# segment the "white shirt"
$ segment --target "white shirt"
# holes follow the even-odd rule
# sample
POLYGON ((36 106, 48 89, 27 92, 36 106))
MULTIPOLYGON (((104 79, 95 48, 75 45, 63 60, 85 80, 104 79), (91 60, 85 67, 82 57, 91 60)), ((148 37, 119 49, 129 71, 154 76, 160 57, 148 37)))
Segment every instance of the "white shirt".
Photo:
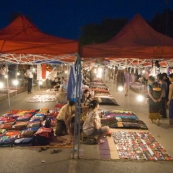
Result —
POLYGON ((87 135, 91 135, 94 131, 95 130, 94 123, 94 119, 96 119, 96 121, 97 127, 101 127, 101 121, 98 113, 93 111, 91 111, 87 113, 85 123, 84 121, 83 128, 83 132, 87 135))
POLYGON ((5 67, 6 68, 1 68, 0 70, 0 74, 4 76, 5 76, 7 72, 7 68, 5 67))
POLYGON ((28 69, 26 72, 26 73, 29 78, 33 78, 33 74, 31 69, 28 69))

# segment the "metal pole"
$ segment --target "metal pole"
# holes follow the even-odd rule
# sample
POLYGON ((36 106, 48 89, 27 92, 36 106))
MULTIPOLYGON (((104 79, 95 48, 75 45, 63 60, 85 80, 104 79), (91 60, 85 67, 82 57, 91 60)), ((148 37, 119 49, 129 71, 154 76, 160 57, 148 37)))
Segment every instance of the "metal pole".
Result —
POLYGON ((77 56, 76 65, 75 63, 76 71, 76 105, 75 118, 74 133, 73 145, 73 149, 72 158, 74 158, 75 147, 76 143, 77 142, 77 147, 78 154, 78 158, 81 158, 79 157, 80 141, 80 113, 81 109, 80 98, 81 79, 81 61, 79 56, 77 56), (77 131, 77 141, 76 140, 75 141, 76 135, 76 129, 77 131))
POLYGON ((7 72, 6 76, 7 74, 7 90, 8 98, 8 102, 9 108, 11 106, 10 103, 10 90, 9 86, 8 73, 8 66, 6 61, 6 66, 7 72))
MULTIPOLYGON (((18 72, 18 65, 17 63, 16 70, 16 81, 17 83, 18 79, 17 77, 18 75, 17 76, 18 72)), ((16 82, 16 95, 17 97, 17 91, 18 87, 17 86, 18 85, 16 82)))
POLYGON ((79 89, 78 87, 79 91, 78 89, 79 97, 77 97, 78 99, 78 109, 79 107, 78 112, 78 158, 80 158, 80 125, 81 111, 81 98, 80 100, 81 96, 81 60, 79 56, 78 57, 79 64, 78 69, 78 81, 79 89))

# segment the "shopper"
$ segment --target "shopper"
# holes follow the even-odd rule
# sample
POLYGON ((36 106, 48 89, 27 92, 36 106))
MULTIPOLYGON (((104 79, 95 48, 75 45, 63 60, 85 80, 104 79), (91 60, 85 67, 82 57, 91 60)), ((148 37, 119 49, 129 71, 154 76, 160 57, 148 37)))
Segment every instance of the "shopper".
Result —
POLYGON ((129 69, 125 69, 124 72, 124 84, 125 96, 129 95, 128 94, 129 89, 130 85, 131 81, 132 83, 131 75, 128 70, 129 69))
POLYGON ((96 100, 94 100, 90 102, 89 107, 89 111, 87 112, 86 119, 84 122, 83 127, 83 131, 86 135, 91 136, 98 136, 95 142, 98 144, 101 144, 105 142, 102 138, 109 132, 109 127, 107 126, 103 126, 102 128, 101 123, 101 121, 98 113, 99 105, 98 101, 96 100))
POLYGON ((4 81, 5 77, 5 74, 6 76, 8 71, 5 65, 3 65, 0 70, 0 80, 3 81, 4 81))
POLYGON ((118 71, 118 67, 115 66, 114 73, 114 83, 117 84, 118 71))
POLYGON ((162 115, 162 118, 167 118, 166 105, 166 95, 167 87, 167 83, 164 81, 163 76, 162 74, 158 74, 157 77, 158 82, 161 86, 162 90, 163 95, 162 93, 161 106, 161 110, 160 114, 162 115))
POLYGON ((169 123, 172 128, 173 126, 173 74, 170 74, 169 77, 169 79, 171 83, 169 86, 169 92, 167 105, 169 106, 169 123))
POLYGON ((29 94, 33 93, 31 92, 32 88, 33 78, 33 67, 32 66, 28 66, 28 71, 27 69, 26 74, 28 82, 28 94, 29 94))
POLYGON ((162 94, 162 90, 158 83, 156 81, 155 83, 155 78, 153 76, 149 76, 148 80, 149 82, 148 89, 147 87, 149 98, 149 118, 153 124, 154 121, 152 120, 156 120, 156 124, 159 125, 160 123, 160 118, 161 102, 162 94))
POLYGON ((167 75, 167 73, 162 73, 164 81, 167 83, 166 97, 165 95, 166 98, 166 101, 168 101, 169 87, 169 86, 171 83, 167 75))

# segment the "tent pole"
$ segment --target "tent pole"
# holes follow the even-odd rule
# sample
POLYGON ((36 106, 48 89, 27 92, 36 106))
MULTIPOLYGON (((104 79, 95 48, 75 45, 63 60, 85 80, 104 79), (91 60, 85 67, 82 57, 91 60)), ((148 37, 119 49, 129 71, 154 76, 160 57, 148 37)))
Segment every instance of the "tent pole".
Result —
POLYGON ((8 72, 8 66, 6 61, 6 63, 7 75, 6 73, 7 77, 7 87, 8 101, 8 106, 11 107, 10 102, 10 90, 9 85, 8 72))
MULTIPOLYGON (((18 65, 17 63, 16 70, 16 81, 17 83, 18 81, 18 77, 17 79, 18 73, 18 65)), ((16 83, 16 95, 17 97, 17 91, 18 87, 17 86, 19 84, 16 83)))
POLYGON ((78 74, 78 84, 79 88, 78 89, 79 97, 77 97, 78 99, 78 104, 79 108, 78 111, 79 109, 78 114, 78 158, 80 158, 80 127, 81 129, 80 125, 81 111, 81 84, 82 80, 81 71, 81 59, 78 54, 79 61, 78 74))
POLYGON ((81 107, 80 98, 81 78, 81 61, 79 56, 77 54, 77 58, 75 66, 76 68, 76 105, 75 118, 74 131, 73 148, 72 157, 74 160, 75 146, 77 143, 77 151, 78 155, 77 153, 78 158, 80 158, 80 152, 79 154, 80 146, 80 117, 81 107), (76 139, 76 131, 77 133, 77 141, 76 141, 75 137, 76 139))

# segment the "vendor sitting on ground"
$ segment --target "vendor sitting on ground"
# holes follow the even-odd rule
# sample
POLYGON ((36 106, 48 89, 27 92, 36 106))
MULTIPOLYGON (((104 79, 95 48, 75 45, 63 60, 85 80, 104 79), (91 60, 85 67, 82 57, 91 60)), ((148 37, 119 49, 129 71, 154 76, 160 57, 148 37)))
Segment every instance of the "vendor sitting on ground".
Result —
POLYGON ((89 104, 92 100, 92 98, 89 90, 87 89, 86 88, 83 92, 83 93, 81 101, 82 107, 89 106, 89 104))
POLYGON ((73 116, 74 116, 75 108, 75 102, 71 101, 67 101, 69 102, 61 108, 57 117, 56 118, 56 130, 55 132, 57 136, 61 136, 67 134, 67 128, 69 128, 68 125, 69 127, 69 122, 68 124, 69 120, 68 119, 73 116))
POLYGON ((65 81, 66 80, 63 80, 60 86, 60 89, 59 90, 63 92, 67 92, 67 85, 65 81))
POLYGON ((59 80, 58 81, 58 77, 55 77, 53 81, 51 82, 51 86, 52 88, 56 85, 59 80))
POLYGON ((53 87, 55 91, 59 91, 60 90, 61 82, 59 80, 56 85, 53 86, 55 87, 53 87))
POLYGON ((105 142, 105 141, 101 139, 109 132, 109 127, 107 126, 103 126, 102 128, 101 123, 101 121, 98 113, 99 105, 98 101, 96 100, 94 100, 90 102, 89 107, 89 111, 87 112, 86 119, 84 122, 83 127, 83 131, 86 135, 91 136, 98 136, 95 142, 98 144, 101 144, 105 142))
POLYGON ((82 110, 81 108, 82 115, 86 115, 87 111, 88 111, 89 105, 92 100, 92 99, 89 89, 85 89, 83 92, 82 98, 81 101, 81 106, 82 110))

